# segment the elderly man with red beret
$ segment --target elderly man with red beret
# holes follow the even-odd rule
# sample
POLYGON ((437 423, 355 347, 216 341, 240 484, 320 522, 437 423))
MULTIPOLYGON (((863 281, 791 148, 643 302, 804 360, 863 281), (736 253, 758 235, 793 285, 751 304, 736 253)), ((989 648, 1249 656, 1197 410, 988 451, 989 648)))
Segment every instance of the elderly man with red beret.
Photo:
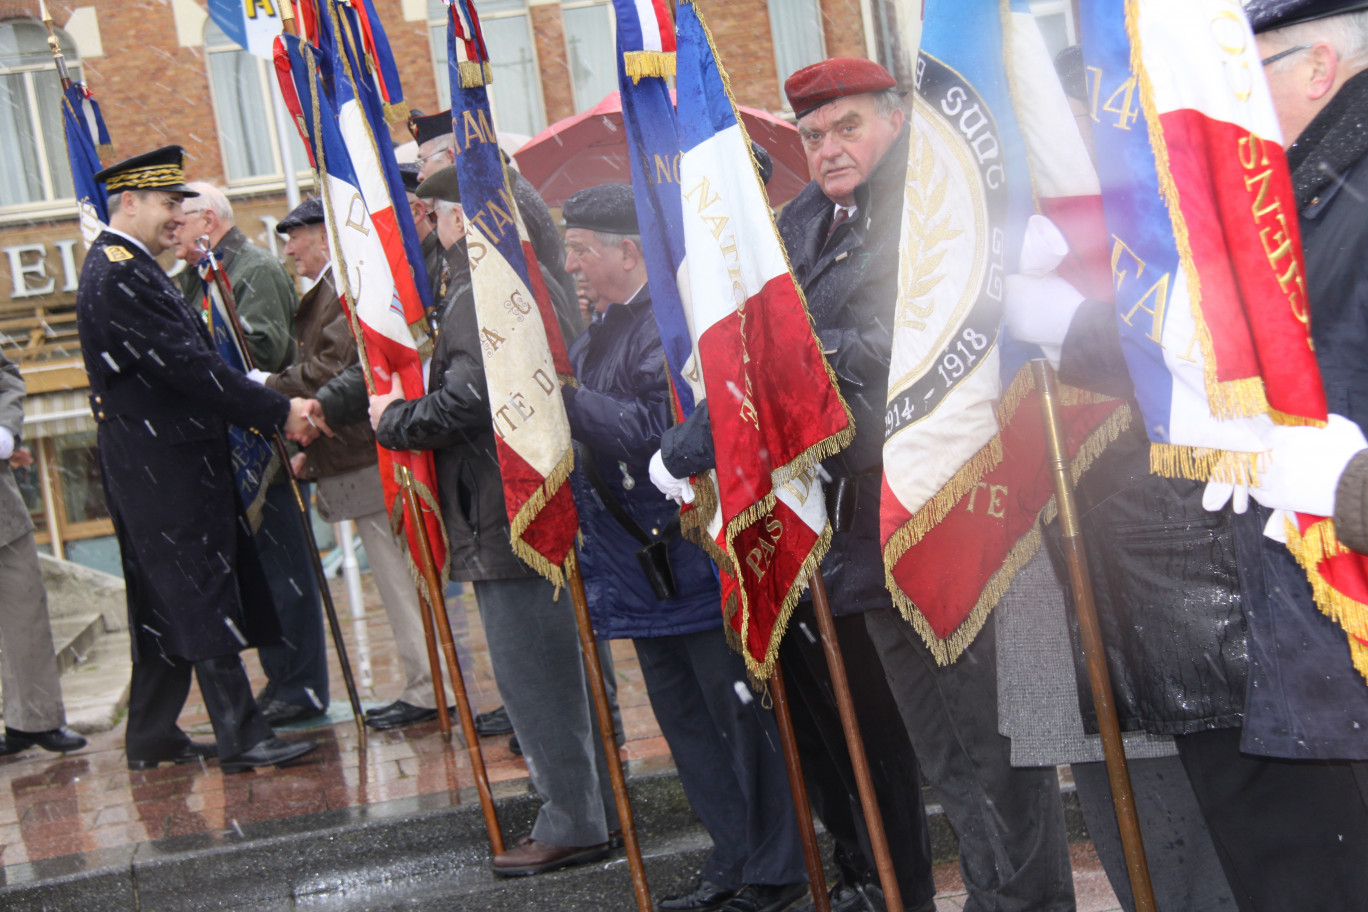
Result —
MULTIPOLYGON (((785 83, 814 180, 783 210, 778 224, 796 278, 802 284, 815 327, 856 423, 852 446, 822 464, 833 480, 828 491, 834 535, 821 569, 833 598, 833 613, 906 910, 935 908, 917 759, 935 787, 959 839, 968 910, 1059 912, 1075 908, 1066 836, 1054 769, 1012 769, 1008 739, 998 734, 993 621, 954 665, 941 669, 896 608, 886 588, 879 529, 883 434, 898 268, 899 226, 910 131, 895 80, 884 68, 868 60, 838 57, 796 71, 785 83)), ((884 908, 811 604, 805 600, 795 610, 781 656, 806 777, 815 809, 835 839, 840 877, 832 889, 833 910, 884 908)), ((683 479, 712 467, 712 454, 705 407, 688 422, 664 432, 659 469, 683 479)))

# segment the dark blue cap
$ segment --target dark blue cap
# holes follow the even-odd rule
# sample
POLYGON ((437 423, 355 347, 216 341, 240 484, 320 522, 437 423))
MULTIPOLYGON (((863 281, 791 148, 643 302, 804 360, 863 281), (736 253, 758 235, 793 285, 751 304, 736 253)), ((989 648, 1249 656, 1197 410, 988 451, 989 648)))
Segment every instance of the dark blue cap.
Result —
POLYGON ((322 200, 318 197, 313 197, 305 200, 276 225, 276 231, 281 234, 287 234, 291 229, 307 225, 324 223, 325 218, 322 200))
POLYGON ((1244 6, 1253 31, 1257 34, 1326 17, 1368 9, 1368 0, 1251 0, 1244 6))

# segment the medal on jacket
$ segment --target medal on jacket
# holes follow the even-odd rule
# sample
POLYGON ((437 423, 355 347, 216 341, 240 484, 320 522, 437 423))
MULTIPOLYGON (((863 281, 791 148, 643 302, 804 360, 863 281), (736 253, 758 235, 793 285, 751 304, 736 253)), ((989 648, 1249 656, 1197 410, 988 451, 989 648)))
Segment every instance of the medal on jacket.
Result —
POLYGON ((629 491, 633 490, 636 484, 635 480, 631 474, 625 462, 619 460, 618 464, 622 477, 622 486, 624 490, 629 491))

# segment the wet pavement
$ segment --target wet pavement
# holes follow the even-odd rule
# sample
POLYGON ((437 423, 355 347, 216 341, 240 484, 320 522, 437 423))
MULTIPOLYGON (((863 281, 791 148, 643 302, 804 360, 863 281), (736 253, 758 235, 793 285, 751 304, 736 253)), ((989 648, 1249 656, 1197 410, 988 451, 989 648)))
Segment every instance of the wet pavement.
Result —
MULTIPOLYGON (((92 735, 87 749, 62 757, 35 749, 0 760, 0 863, 5 883, 59 875, 114 862, 159 839, 167 846, 226 844, 251 832, 337 818, 340 812, 391 814, 474 800, 471 768, 454 719, 452 743, 442 741, 435 721, 395 731, 369 733, 361 746, 336 662, 331 654, 332 706, 325 718, 280 729, 283 738, 314 738, 321 746, 295 765, 225 776, 214 763, 164 767, 146 772, 127 771, 122 726, 92 735)), ((366 574, 364 618, 350 619, 341 583, 333 586, 363 706, 381 705, 402 689, 402 672, 384 612, 366 574)), ((621 753, 633 778, 670 769, 668 751, 649 706, 634 651, 626 640, 612 644, 626 741, 621 753)), ((452 598, 453 632, 474 712, 488 710, 499 704, 472 594, 452 598)), ((527 794, 526 763, 509 751, 507 735, 480 739, 495 796, 527 794)), ((1119 907, 1088 843, 1073 846, 1080 912, 1108 912, 1119 907)), ((955 863, 937 865, 938 910, 961 910, 964 896, 955 863)), ((195 739, 213 740, 198 690, 193 690, 180 722, 195 739)), ((265 682, 253 653, 244 656, 255 688, 265 682)), ((517 838, 509 821, 505 823, 505 839, 517 838)))

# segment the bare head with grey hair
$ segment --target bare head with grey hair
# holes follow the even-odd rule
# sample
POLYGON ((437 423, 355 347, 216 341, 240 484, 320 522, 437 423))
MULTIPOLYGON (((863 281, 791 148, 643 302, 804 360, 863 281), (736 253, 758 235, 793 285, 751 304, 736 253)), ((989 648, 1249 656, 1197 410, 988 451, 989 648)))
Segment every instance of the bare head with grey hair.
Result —
POLYGON ((197 240, 207 235, 210 248, 216 247, 234 226, 234 216, 231 204, 221 189, 207 182, 196 181, 186 184, 200 195, 193 197, 187 197, 182 204, 183 221, 176 235, 175 252, 178 259, 194 262, 198 259, 197 240))
MULTIPOLYGON (((1347 81, 1368 67, 1368 11, 1356 11, 1259 31, 1256 38, 1286 146, 1291 146, 1316 117, 1331 101, 1347 81)), ((1252 17, 1256 30, 1260 29, 1259 16, 1252 17)))

